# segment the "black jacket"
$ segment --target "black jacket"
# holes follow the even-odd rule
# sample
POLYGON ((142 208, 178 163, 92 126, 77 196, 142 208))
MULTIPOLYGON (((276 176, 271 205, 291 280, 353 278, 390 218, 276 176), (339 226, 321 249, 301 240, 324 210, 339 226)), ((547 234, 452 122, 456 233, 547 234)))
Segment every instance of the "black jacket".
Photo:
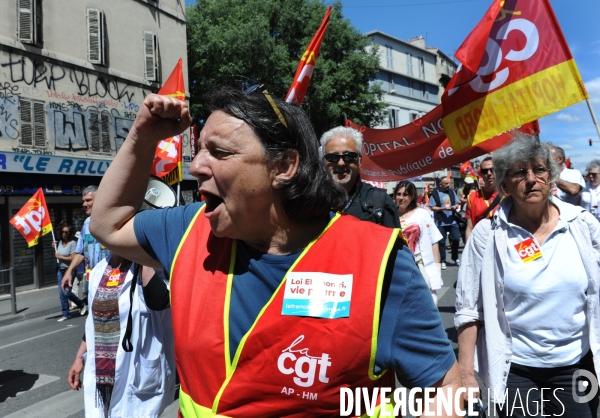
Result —
POLYGON ((359 219, 381 224, 384 226, 394 228, 400 228, 400 224, 399 217, 396 206, 390 197, 384 190, 376 191, 372 185, 362 182, 359 176, 355 185, 349 194, 349 203, 342 212, 355 216, 359 219), (377 221, 375 211, 380 208, 383 215, 382 223, 377 221), (383 199, 383 204, 379 203, 383 199))

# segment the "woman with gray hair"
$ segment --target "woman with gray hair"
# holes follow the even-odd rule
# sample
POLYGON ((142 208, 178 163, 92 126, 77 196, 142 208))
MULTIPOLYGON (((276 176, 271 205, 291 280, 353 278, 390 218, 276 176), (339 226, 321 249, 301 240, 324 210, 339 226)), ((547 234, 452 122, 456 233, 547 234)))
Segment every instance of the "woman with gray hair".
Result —
POLYGON ((477 223, 464 251, 457 284, 455 325, 458 329, 459 363, 465 386, 479 389, 473 373, 476 368, 500 416, 558 416, 568 411, 568 416, 595 417, 599 399, 596 393, 574 393, 585 384, 572 387, 577 376, 595 376, 595 365, 600 367, 600 330, 598 284, 600 277, 598 262, 600 246, 600 224, 588 212, 552 197, 550 191, 559 177, 559 169, 551 157, 549 146, 532 137, 521 135, 493 154, 494 172, 500 193, 505 196, 492 220, 477 223))

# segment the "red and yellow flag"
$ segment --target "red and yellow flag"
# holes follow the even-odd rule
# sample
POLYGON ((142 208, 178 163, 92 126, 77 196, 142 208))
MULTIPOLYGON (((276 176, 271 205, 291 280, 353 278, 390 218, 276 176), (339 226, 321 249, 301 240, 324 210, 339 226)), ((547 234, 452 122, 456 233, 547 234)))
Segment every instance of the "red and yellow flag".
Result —
POLYGON ((548 0, 495 0, 484 18, 467 38, 456 53, 461 65, 449 84, 442 98, 443 112, 443 125, 448 138, 455 151, 459 151, 487 140, 495 136, 588 98, 587 93, 567 44, 548 0))
POLYGON ((40 188, 27 202, 10 221, 10 222, 23 236, 27 242, 29 247, 36 245, 40 237, 52 231, 52 225, 42 189, 40 188))
POLYGON ((469 161, 462 163, 460 166, 460 174, 462 178, 464 178, 469 177, 475 180, 477 180, 477 175, 470 161, 469 161))
POLYGON ((304 53, 297 69, 294 79, 285 99, 289 103, 296 102, 301 105, 305 97, 318 56, 321 44, 328 25, 331 9, 331 5, 327 9, 325 16, 317 32, 310 43, 307 49, 304 53))
MULTIPOLYGON (((151 174, 163 178, 168 175, 167 183, 172 184, 182 181, 183 177, 182 172, 182 139, 180 134, 176 136, 159 141, 156 150, 153 164, 151 174)), ((176 98, 185 102, 185 89, 182 68, 182 59, 180 58, 174 69, 159 91, 158 94, 176 98)))

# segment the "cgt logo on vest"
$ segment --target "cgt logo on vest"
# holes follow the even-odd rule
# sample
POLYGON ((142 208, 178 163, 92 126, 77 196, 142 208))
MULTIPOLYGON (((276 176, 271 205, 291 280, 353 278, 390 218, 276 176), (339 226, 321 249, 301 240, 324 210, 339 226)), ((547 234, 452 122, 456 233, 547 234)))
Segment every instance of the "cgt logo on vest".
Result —
POLYGON ((304 335, 300 335, 289 347, 283 350, 277 361, 277 365, 280 372, 286 375, 295 374, 293 380, 298 386, 305 387, 312 387, 317 373, 317 364, 318 366, 318 381, 326 384, 330 379, 326 376, 327 368, 332 365, 328 354, 324 353, 319 357, 309 356, 309 348, 304 348, 296 349, 295 347, 304 340, 304 335))

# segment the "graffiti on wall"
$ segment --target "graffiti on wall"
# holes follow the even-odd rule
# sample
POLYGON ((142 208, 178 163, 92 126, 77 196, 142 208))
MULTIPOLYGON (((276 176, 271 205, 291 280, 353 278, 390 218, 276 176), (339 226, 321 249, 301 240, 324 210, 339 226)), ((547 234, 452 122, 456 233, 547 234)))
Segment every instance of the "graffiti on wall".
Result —
POLYGON ((141 88, 118 81, 111 77, 71 68, 58 64, 6 51, 0 50, 0 148, 23 153, 46 154, 61 153, 115 155, 127 136, 143 100, 148 93, 141 88), (27 133, 33 138, 28 142, 23 139, 27 133))
POLYGON ((0 83, 0 138, 15 140, 19 137, 18 122, 18 104, 19 88, 18 86, 14 86, 7 82, 0 83))

